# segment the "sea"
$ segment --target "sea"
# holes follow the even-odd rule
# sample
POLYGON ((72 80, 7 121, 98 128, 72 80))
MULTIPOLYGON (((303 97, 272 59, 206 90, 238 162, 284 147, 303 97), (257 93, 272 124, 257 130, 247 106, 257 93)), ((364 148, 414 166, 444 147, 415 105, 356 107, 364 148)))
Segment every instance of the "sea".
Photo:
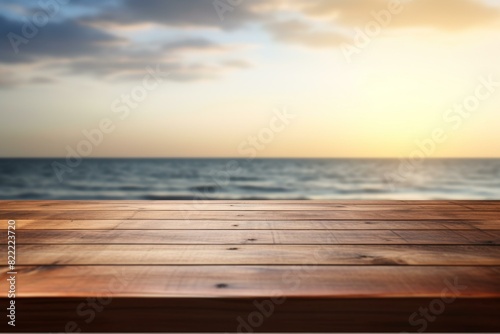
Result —
POLYGON ((386 199, 407 200, 462 199, 500 199, 500 159, 430 159, 415 161, 396 159, 193 159, 176 158, 162 159, 87 159, 77 160, 55 159, 13 159, 2 158, 0 162, 0 199, 119 200, 210 200, 225 199, 248 200, 294 199, 386 199))

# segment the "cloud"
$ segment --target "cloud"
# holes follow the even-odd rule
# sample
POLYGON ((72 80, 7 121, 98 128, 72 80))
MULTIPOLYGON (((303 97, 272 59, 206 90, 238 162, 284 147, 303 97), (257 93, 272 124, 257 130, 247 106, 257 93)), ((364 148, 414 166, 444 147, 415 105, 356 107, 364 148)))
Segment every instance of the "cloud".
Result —
POLYGON ((155 63, 135 61, 129 61, 123 62, 117 67, 110 58, 105 60, 94 60, 75 62, 71 63, 70 70, 74 73, 87 75, 92 74, 100 78, 104 78, 112 80, 129 80, 133 81, 142 79, 147 72, 147 67, 155 68, 157 63, 163 72, 168 72, 169 76, 165 80, 186 82, 191 81, 201 81, 221 78, 231 72, 236 70, 250 67, 250 64, 243 61, 234 62, 224 61, 209 63, 205 63, 195 62, 191 63, 175 62, 165 62, 155 63))
POLYGON ((29 69, 22 65, 12 68, 0 67, 0 89, 9 89, 30 84, 47 84, 55 82, 55 79, 45 76, 39 76, 37 75, 32 77, 28 76, 19 76, 18 73, 29 73, 29 69))
MULTIPOLYGON (((362 27, 374 19, 371 14, 388 8, 389 0, 243 0, 235 3, 221 21, 212 0, 74 0, 61 7, 61 12, 27 39, 22 32, 26 29, 22 16, 29 18, 39 9, 38 2, 5 0, 0 5, 4 10, 0 17, 0 64, 30 64, 48 66, 53 72, 61 71, 68 75, 89 75, 108 80, 129 80, 143 74, 147 66, 164 65, 172 74, 168 79, 181 81, 215 79, 231 71, 247 69, 252 65, 241 56, 235 56, 237 49, 234 45, 226 45, 201 37, 206 32, 215 32, 216 36, 228 37, 235 30, 249 27, 248 31, 268 34, 277 42, 320 48, 336 47, 351 40, 347 37, 356 27, 362 27), (120 36, 130 36, 128 31, 115 34, 108 26, 117 26, 132 29, 139 25, 147 25, 153 28, 141 33, 151 36, 171 36, 181 30, 184 37, 176 40, 162 41, 148 44, 136 36, 128 38, 120 36), (12 44, 13 36, 20 36, 17 55, 12 44)), ((402 0, 404 8, 401 14, 397 14, 385 29, 395 29, 420 27, 437 29, 451 33, 474 27, 486 26, 500 18, 500 9, 478 0, 402 0)), ((12 87, 31 79, 17 79, 17 73, 7 74, 3 71, 0 87, 12 87)), ((32 83, 45 81, 32 78, 32 83)))
POLYGON ((114 43, 123 41, 122 39, 97 29, 92 28, 74 21, 67 21, 60 23, 49 23, 39 28, 33 25, 29 25, 25 22, 13 20, 0 16, 0 55, 0 62, 15 63, 32 62, 42 58, 60 58, 90 56, 96 56, 106 51, 114 43))
POLYGON ((56 82, 56 80, 52 78, 44 76, 35 76, 30 79, 29 82, 35 84, 47 84, 56 82))
POLYGON ((12 88, 22 83, 20 79, 16 77, 14 72, 7 69, 1 68, 0 69, 0 89, 12 88))
POLYGON ((94 21, 103 21, 107 23, 118 23, 126 25, 144 23, 153 23, 167 26, 184 27, 214 27, 226 29, 232 29, 240 27, 250 22, 254 22, 259 20, 260 14, 251 10, 251 2, 256 0, 248 1, 242 0, 238 6, 231 6, 232 10, 228 11, 222 21, 214 6, 214 0, 149 0, 145 1, 129 0, 125 0, 122 5, 115 10, 106 12, 90 19, 94 21))
MULTIPOLYGON (((486 25, 500 18, 500 11, 498 7, 493 7, 480 0, 401 0, 402 12, 396 15, 388 28, 419 27, 424 27, 450 31, 459 30, 486 25)), ((312 18, 331 18, 333 23, 347 27, 363 26, 373 19, 372 13, 387 9, 390 1, 384 0, 318 0, 314 1, 294 0, 297 10, 312 18)))
POLYGON ((438 1, 426 0, 413 1, 406 5, 401 21, 395 21, 395 26, 408 26, 412 27, 421 26, 425 26, 448 30, 460 30, 468 28, 487 25, 491 22, 500 19, 500 11, 498 8, 489 6, 479 1, 465 0, 442 0, 438 1))
POLYGON ((163 71, 171 73, 166 80, 183 81, 191 81, 213 79, 218 78, 231 71, 239 69, 247 68, 251 65, 242 59, 222 60, 209 58, 208 54, 214 50, 223 52, 226 47, 206 39, 194 38, 171 41, 161 46, 156 50, 151 50, 123 48, 118 48, 112 53, 98 57, 92 57, 81 59, 76 59, 67 63, 66 69, 70 74, 91 75, 101 78, 115 80, 135 80, 143 77, 147 68, 159 66, 163 71))
MULTIPOLYGON (((352 42, 350 35, 358 28, 362 28, 375 19, 374 13, 387 13, 390 6, 394 1, 384 0, 289 0, 285 1, 277 1, 276 6, 262 5, 258 8, 262 11, 267 11, 263 25, 264 29, 278 42, 303 45, 314 48, 335 47, 345 42, 352 42), (277 19, 278 14, 288 16, 288 19, 277 19)), ((500 8, 491 6, 479 0, 395 0, 401 11, 395 14, 390 14, 387 30, 395 30, 405 28, 431 28, 452 33, 475 27, 485 26, 500 19, 500 8)))
POLYGON ((212 51, 218 51, 222 52, 231 49, 220 44, 215 43, 207 39, 198 37, 196 38, 188 38, 180 40, 173 41, 166 43, 161 47, 164 52, 173 52, 177 53, 185 51, 187 52, 192 51, 205 51, 203 52, 212 51))
POLYGON ((230 60, 225 60, 220 63, 222 65, 228 68, 235 68, 244 69, 249 68, 253 66, 250 62, 244 60, 238 59, 228 59, 230 60))
MULTIPOLYGON (((189 37, 151 46, 128 40, 109 33, 104 30, 89 26, 80 21, 70 20, 57 23, 49 22, 27 38, 23 27, 24 23, 20 21, 0 16, 0 36, 6 36, 0 40, 0 63, 13 64, 39 64, 43 68, 69 75, 92 75, 99 79, 122 80, 130 80, 144 75, 147 66, 164 65, 172 74, 169 79, 182 81, 215 78, 231 70, 244 67, 219 61, 210 61, 205 64, 203 60, 195 61, 189 58, 195 57, 200 58, 216 51, 220 55, 230 54, 233 48, 219 44, 203 38, 195 38, 189 37), (18 45, 19 51, 17 55, 7 36, 13 36, 12 33, 27 42, 18 45)), ((0 84, 1 88, 12 87, 27 83, 44 83, 38 78, 18 80, 16 75, 9 72, 9 76, 4 72, 0 84)), ((242 65, 244 60, 239 60, 242 65)))
POLYGON ((348 39, 343 35, 337 32, 317 29, 311 24, 295 19, 293 20, 273 22, 266 25, 267 29, 274 39, 282 42, 299 44, 314 47, 330 47, 337 46, 344 42, 348 42, 348 39))

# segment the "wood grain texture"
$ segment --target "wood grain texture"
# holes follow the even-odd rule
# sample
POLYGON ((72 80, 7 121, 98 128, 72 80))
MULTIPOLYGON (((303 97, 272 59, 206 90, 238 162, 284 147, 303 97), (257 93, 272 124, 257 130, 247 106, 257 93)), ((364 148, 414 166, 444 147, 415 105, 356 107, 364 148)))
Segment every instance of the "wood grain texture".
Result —
POLYGON ((147 219, 186 220, 289 220, 362 220, 366 219, 379 220, 485 220, 498 220, 500 210, 478 211, 468 209, 443 211, 428 209, 396 209, 390 210, 359 210, 340 210, 336 211, 326 210, 287 210, 275 211, 271 210, 255 211, 218 211, 174 210, 170 211, 160 210, 149 211, 145 210, 77 210, 46 210, 12 211, 8 210, 0 211, 0 219, 11 219, 15 217, 19 219, 51 219, 56 220, 87 219, 91 220, 102 219, 136 219, 143 220, 147 219))
MULTIPOLYGON (((19 245, 17 263, 21 265, 115 265, 141 265, 145 264, 156 265, 300 265, 310 263, 317 265, 355 265, 360 266, 383 265, 421 265, 460 266, 469 265, 500 266, 500 247, 493 246, 401 245, 242 245, 235 246, 227 245, 102 245, 53 245, 19 245)), ((6 263, 7 246, 1 246, 0 251, 0 263, 6 263)))
MULTIPOLYGON (((17 244, 165 244, 223 244, 227 245, 256 244, 293 244, 302 245, 345 244, 436 244, 478 244, 491 245, 500 244, 500 231, 486 231, 472 230, 467 232, 450 230, 400 230, 396 231, 390 230, 310 230, 231 230, 223 232, 216 230, 81 230, 25 230, 19 233, 17 244)), ((0 244, 7 244, 7 232, 0 232, 0 244)))
POLYGON ((402 203, 397 205, 371 204, 350 204, 322 203, 308 202, 298 205, 291 203, 275 203, 271 202, 255 203, 251 202, 239 203, 230 203, 210 202, 198 203, 194 201, 186 203, 165 202, 161 203, 129 203, 131 204, 101 202, 93 203, 77 202, 78 204, 71 202, 37 203, 27 203, 19 202, 9 205, 9 210, 21 211, 28 210, 44 211, 59 210, 92 210, 107 211, 130 210, 165 211, 319 211, 383 211, 404 210, 427 210, 431 209, 443 211, 455 211, 459 210, 471 211, 477 208, 484 210, 494 210, 499 207, 495 205, 478 205, 474 207, 452 203, 443 204, 407 203, 402 203))
MULTIPOLYGON (((82 297, 106 295, 116 297, 198 297, 268 298, 278 293, 290 297, 357 298, 389 298, 412 297, 440 298, 445 287, 457 286, 460 297, 500 298, 500 267, 494 266, 393 266, 316 266, 312 260, 301 265, 279 266, 270 265, 262 266, 176 266, 149 265, 133 266, 120 265, 106 266, 74 266, 56 265, 25 267, 19 267, 18 271, 23 279, 23 286, 19 292, 19 297, 82 297)), ((0 271, 4 275, 5 268, 0 271)))
POLYGON ((500 230, 500 220, 482 221, 375 221, 368 220, 350 221, 263 221, 256 220, 250 221, 191 220, 17 220, 17 229, 46 230, 52 229, 61 230, 67 229, 72 230, 188 230, 192 229, 197 230, 272 230, 357 230, 432 230, 500 230))
MULTIPOLYGON (((500 201, 345 201, 0 201, 0 276, 6 277, 7 245, 6 220, 16 220, 16 236, 18 331, 51 332, 170 332, 414 332, 423 330, 419 309, 444 306, 432 320, 425 323, 425 331, 500 332, 500 201), (89 322, 85 304, 92 300, 103 308, 89 322)), ((3 320, 0 324, 0 331, 12 331, 3 320)), ((4 296, 0 296, 2 306, 9 301, 4 296)))
POLYGON ((134 213, 132 217, 134 219, 173 219, 179 218, 182 219, 218 219, 222 220, 231 219, 237 220, 254 219, 259 219, 263 220, 272 219, 279 217, 290 220, 309 220, 347 219, 354 220, 364 219, 385 220, 420 220, 424 219, 449 220, 453 219, 457 220, 486 219, 491 220, 498 219, 500 210, 486 211, 460 210, 440 211, 435 211, 431 209, 392 209, 394 210, 380 211, 375 210, 355 211, 350 210, 332 211, 244 211, 143 211, 134 213))

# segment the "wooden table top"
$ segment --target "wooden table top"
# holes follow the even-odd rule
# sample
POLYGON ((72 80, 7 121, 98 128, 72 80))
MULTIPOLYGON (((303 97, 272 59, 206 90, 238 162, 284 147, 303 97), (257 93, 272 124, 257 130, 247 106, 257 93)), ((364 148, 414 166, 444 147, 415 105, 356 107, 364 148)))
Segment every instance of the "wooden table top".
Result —
MULTIPOLYGON (((0 271, 4 282, 8 271, 7 221, 14 220, 16 228, 16 328, 8 326, 4 318, 0 324, 1 331, 70 332, 310 332, 493 331, 500 332, 500 201, 354 201, 0 201, 0 271)), ((0 299, 7 306, 7 288, 5 284, 0 299)))

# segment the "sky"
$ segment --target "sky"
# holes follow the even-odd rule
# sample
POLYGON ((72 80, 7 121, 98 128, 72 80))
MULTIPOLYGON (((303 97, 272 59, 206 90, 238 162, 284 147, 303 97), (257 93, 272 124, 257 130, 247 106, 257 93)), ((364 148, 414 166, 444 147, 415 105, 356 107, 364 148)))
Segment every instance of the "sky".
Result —
POLYGON ((74 155, 85 157, 392 157, 500 157, 500 0, 223 0, 0 0, 0 157, 62 157, 74 155))

